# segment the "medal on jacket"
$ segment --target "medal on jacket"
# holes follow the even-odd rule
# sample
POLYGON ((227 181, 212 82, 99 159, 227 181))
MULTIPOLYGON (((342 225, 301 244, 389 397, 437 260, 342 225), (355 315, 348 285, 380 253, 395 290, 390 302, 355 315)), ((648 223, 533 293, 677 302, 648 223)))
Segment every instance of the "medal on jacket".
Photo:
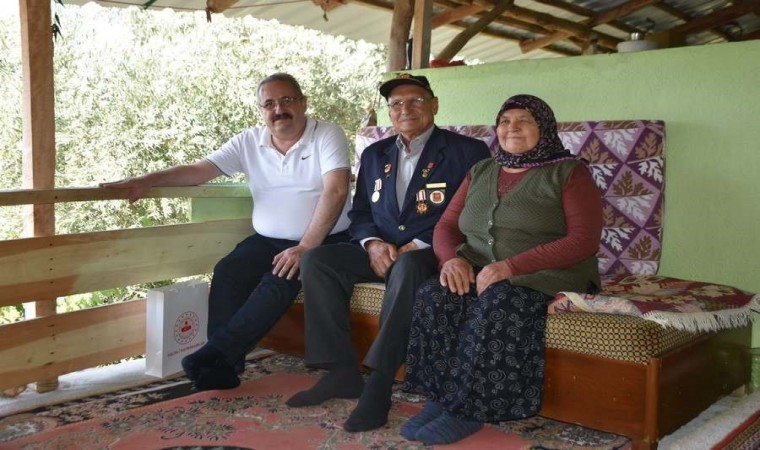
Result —
POLYGON ((430 174, 430 172, 434 166, 434 164, 433 162, 429 162, 426 168, 423 168, 421 174, 422 178, 428 178, 430 174))
POLYGON ((375 180, 374 187, 374 191, 371 197, 371 201, 374 203, 378 202, 380 198, 380 191, 382 188, 382 180, 379 178, 375 180))
POLYGON ((390 176, 390 173, 392 169, 392 165, 389 163, 384 166, 384 170, 385 176, 386 178, 390 176))
POLYGON ((428 206, 426 200, 426 190, 422 189, 418 191, 416 197, 417 203, 416 208, 416 212, 421 215, 428 213, 428 206))
POLYGON ((426 183, 426 189, 430 190, 429 195, 430 200, 433 204, 438 205, 442 204, 445 200, 445 193, 446 183, 426 183))

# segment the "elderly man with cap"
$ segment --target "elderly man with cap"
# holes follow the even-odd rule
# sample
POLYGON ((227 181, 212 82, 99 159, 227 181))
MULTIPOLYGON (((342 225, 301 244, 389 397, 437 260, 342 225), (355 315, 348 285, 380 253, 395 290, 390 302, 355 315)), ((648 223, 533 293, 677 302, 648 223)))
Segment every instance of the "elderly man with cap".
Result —
POLYGON ((352 433, 382 427, 387 421, 395 372, 404 363, 416 289, 426 280, 437 273, 437 262, 431 247, 433 229, 472 164, 491 156, 487 146, 481 141, 438 128, 433 123, 439 105, 426 77, 403 74, 382 84, 378 90, 387 101, 390 119, 398 135, 374 143, 363 151, 350 218, 351 244, 330 245, 312 249, 303 256, 301 277, 305 298, 306 332, 306 365, 325 368, 329 371, 310 389, 297 393, 286 402, 294 407, 316 405, 333 398, 360 398, 344 425, 344 429, 352 433), (380 317, 380 330, 362 364, 372 370, 365 385, 350 334, 349 305, 355 282, 384 282, 386 287, 380 317))

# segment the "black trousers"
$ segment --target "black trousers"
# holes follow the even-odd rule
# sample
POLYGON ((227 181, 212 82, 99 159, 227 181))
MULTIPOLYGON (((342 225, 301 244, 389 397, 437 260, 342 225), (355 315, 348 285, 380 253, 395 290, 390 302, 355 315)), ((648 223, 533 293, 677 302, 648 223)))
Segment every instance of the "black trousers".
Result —
MULTIPOLYGON (((338 244, 318 247, 307 252, 302 259, 301 278, 305 299, 306 341, 306 365, 329 368, 338 365, 357 364, 357 358, 350 334, 349 318, 350 314, 349 305, 355 283, 384 281, 371 270, 368 253, 362 248, 351 244, 338 244)), ((388 270, 385 280, 386 288, 380 315, 380 330, 363 362, 365 366, 389 375, 393 375, 405 360, 409 333, 416 291, 421 284, 437 272, 437 261, 431 248, 407 252, 400 255, 388 270)))
MULTIPOLYGON (((238 244, 233 251, 216 264, 213 275, 209 297, 209 317, 208 330, 209 344, 225 354, 231 365, 241 361, 245 356, 274 325, 293 303, 302 285, 297 278, 290 280, 273 274, 273 259, 279 253, 298 244, 298 241, 271 238, 255 233, 238 244)), ((327 245, 348 240, 348 232, 342 232, 327 236, 324 241, 327 245)))

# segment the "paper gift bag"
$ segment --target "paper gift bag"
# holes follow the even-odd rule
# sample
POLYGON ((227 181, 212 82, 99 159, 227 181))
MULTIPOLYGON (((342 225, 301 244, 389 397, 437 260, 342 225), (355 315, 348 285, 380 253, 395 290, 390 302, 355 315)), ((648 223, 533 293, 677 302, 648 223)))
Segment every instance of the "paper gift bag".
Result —
POLYGON ((197 350, 207 342, 208 304, 209 284, 204 281, 191 280, 160 288, 149 290, 147 294, 146 355, 146 374, 159 377, 164 377, 182 371, 181 359, 197 350))

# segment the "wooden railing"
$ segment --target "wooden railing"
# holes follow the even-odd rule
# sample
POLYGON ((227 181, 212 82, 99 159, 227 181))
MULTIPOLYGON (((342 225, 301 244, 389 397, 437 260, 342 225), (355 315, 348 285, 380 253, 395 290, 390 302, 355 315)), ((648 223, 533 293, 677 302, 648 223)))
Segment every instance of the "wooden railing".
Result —
MULTIPOLYGON (((193 203, 193 223, 7 240, 0 243, 0 306, 18 305, 28 302, 207 273, 211 271, 216 262, 252 231, 250 219, 250 195, 246 186, 205 185, 194 187, 155 188, 148 193, 150 198, 189 197, 193 203)), ((145 299, 136 300, 22 321, 0 326, 0 390, 38 381, 145 353, 145 299)), ((98 188, 0 191, 0 207, 22 205, 121 199, 126 198, 126 191, 98 188)))

